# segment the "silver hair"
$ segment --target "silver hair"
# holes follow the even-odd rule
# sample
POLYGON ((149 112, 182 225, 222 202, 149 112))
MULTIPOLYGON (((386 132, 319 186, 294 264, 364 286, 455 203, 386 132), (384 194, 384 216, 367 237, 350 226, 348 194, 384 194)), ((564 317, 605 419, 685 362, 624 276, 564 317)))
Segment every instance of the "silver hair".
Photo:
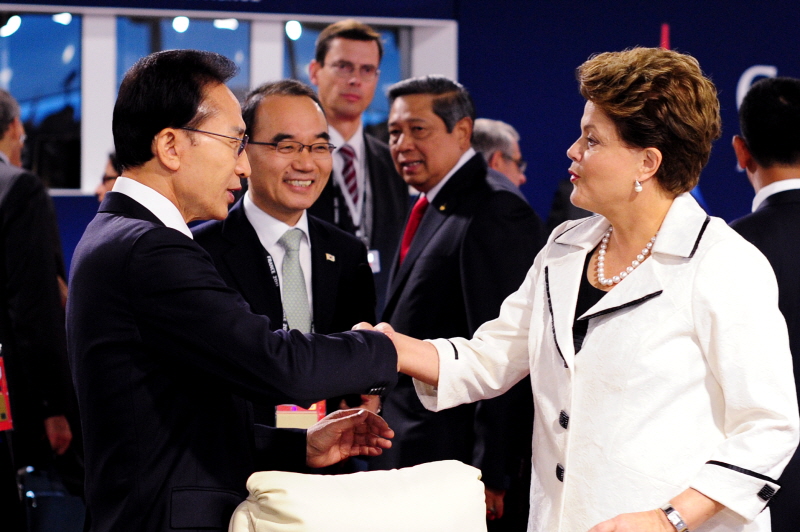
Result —
POLYGON ((498 150, 502 153, 509 157, 514 157, 512 150, 512 146, 514 142, 519 142, 520 136, 514 127, 502 121, 483 118, 475 119, 472 143, 473 148, 477 151, 482 154, 487 163, 494 152, 498 150))
POLYGON ((13 121, 20 116, 20 106, 11 94, 0 88, 0 137, 4 136, 13 121))

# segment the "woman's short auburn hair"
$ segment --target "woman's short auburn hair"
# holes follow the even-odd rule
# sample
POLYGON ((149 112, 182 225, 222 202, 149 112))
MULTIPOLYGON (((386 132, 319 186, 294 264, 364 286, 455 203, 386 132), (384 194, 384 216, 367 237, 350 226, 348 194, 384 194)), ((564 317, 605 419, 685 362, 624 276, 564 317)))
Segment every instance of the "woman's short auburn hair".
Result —
POLYGON ((629 146, 642 148, 655 147, 662 153, 662 163, 655 176, 662 188, 674 194, 690 191, 698 182, 701 171, 708 161, 713 141, 721 136, 721 123, 716 89, 712 82, 704 76, 696 59, 688 55, 660 48, 642 48, 638 47, 620 52, 610 52, 592 56, 578 68, 576 72, 582 96, 608 115, 616 125, 621 140, 629 146))

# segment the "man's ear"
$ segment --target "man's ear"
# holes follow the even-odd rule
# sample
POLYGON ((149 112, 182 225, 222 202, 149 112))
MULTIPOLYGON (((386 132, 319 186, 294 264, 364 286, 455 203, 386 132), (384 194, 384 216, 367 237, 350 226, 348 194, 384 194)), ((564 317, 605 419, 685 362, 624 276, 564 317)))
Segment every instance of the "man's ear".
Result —
POLYGON ((732 144, 738 164, 741 169, 750 171, 751 172, 755 172, 756 163, 743 137, 735 134, 732 140, 732 144))
POLYGON ((460 146, 465 152, 471 146, 471 142, 473 127, 473 120, 469 117, 464 117, 455 124, 453 131, 456 135, 460 146))
POLYGON ((318 86, 317 74, 322 67, 323 66, 314 59, 310 63, 308 68, 309 72, 309 80, 313 85, 318 86))
POLYGON ((491 155, 488 162, 488 167, 496 170, 500 171, 500 169, 504 159, 503 154, 500 150, 495 150, 491 155))
POLYGON ((156 135, 153 141, 152 147, 154 155, 162 165, 172 171, 177 171, 180 167, 182 150, 178 143, 178 137, 174 128, 165 128, 156 135))

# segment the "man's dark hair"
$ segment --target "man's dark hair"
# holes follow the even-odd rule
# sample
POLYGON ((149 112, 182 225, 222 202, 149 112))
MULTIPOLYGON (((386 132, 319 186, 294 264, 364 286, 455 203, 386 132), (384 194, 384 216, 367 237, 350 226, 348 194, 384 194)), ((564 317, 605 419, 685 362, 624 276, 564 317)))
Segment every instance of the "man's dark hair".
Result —
POLYGON ((199 108, 205 97, 210 85, 223 84, 233 77, 238 69, 233 61, 216 53, 193 50, 170 50, 151 54, 139 60, 126 74, 120 87, 114 110, 112 127, 118 164, 123 170, 140 166, 153 158, 152 143, 156 135, 165 128, 196 127, 207 117, 207 113, 199 112, 199 108))
POLYGON ((451 133, 457 122, 468 116, 474 123, 476 116, 475 106, 466 88, 459 83, 444 76, 423 76, 404 80, 394 84, 388 89, 388 97, 391 106, 395 99, 401 96, 420 94, 434 95, 432 106, 432 111, 444 121, 448 133, 451 133))
POLYGON ((746 95, 739 110, 740 126, 743 137, 752 156, 759 165, 766 168, 774 166, 792 166, 800 164, 800 80, 786 77, 764 78, 755 83, 746 95))
POLYGON ((347 19, 335 23, 328 26, 321 32, 316 41, 315 48, 315 59, 320 65, 324 65, 325 58, 330 48, 330 44, 333 39, 338 38, 360 41, 375 41, 378 47, 379 59, 379 64, 383 56, 383 47, 380 34, 369 26, 354 19, 347 19))
POLYGON ((0 88, 0 139, 5 135, 13 121, 20 116, 20 109, 18 103, 11 94, 0 88))
POLYGON ((299 81, 292 79, 287 79, 279 81, 266 83, 251 91, 246 97, 245 102, 242 107, 242 113, 243 119, 246 125, 246 133, 252 137, 256 124, 257 110, 264 98, 271 96, 305 96, 311 99, 322 109, 322 105, 316 92, 309 86, 299 81))

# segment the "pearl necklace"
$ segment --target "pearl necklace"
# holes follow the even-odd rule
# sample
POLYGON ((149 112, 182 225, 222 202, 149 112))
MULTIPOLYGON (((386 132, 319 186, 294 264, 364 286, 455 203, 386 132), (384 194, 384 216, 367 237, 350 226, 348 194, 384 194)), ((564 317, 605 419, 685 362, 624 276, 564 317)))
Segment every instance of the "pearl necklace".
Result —
POLYGON ((604 276, 605 270, 604 265, 606 252, 608 244, 613 228, 611 225, 602 238, 598 253, 596 268, 598 284, 605 286, 611 286, 620 282, 636 269, 642 263, 649 254, 656 240, 657 232, 650 240, 632 262, 625 270, 609 279, 604 276))

